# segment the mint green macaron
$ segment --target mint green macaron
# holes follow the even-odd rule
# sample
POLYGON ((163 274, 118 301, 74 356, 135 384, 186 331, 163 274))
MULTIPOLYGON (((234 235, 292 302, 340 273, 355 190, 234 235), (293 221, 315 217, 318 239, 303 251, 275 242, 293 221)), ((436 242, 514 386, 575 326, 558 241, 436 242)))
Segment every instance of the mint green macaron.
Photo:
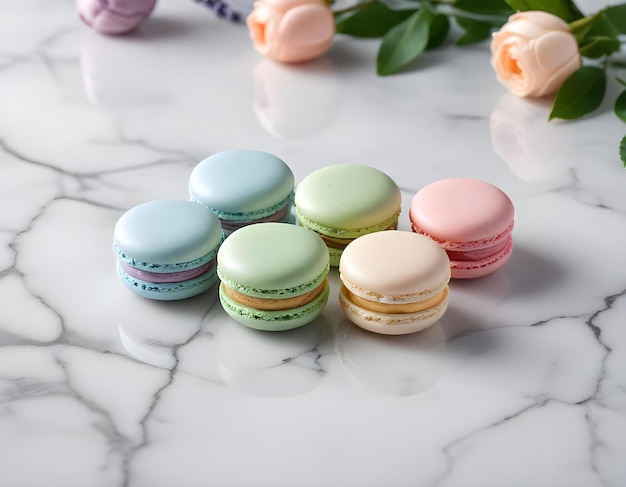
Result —
POLYGON ((329 254, 321 238, 313 232, 301 227, 285 223, 258 223, 243 227, 230 235, 221 246, 217 258, 217 272, 221 282, 219 293, 221 303, 226 313, 238 322, 251 328, 270 331, 280 331, 300 327, 312 321, 321 314, 328 300, 329 288, 327 277, 329 270, 329 254))
POLYGON ((396 229, 401 208, 401 194, 397 185, 387 174, 373 167, 362 165, 334 165, 317 170, 304 178, 296 188, 295 203, 296 216, 300 225, 319 234, 327 245, 331 266, 338 266, 343 249, 353 240, 363 235, 379 231, 396 229))

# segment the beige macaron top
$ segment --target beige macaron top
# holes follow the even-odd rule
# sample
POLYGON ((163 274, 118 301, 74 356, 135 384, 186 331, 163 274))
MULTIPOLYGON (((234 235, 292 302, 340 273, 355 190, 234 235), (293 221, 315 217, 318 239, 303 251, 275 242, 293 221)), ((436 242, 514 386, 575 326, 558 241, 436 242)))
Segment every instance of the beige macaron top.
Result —
POLYGON ((339 264, 340 279, 350 292, 370 301, 395 304, 420 302, 430 299, 444 291, 450 279, 450 264, 446 252, 430 238, 410 232, 389 230, 365 235, 358 238, 349 244, 344 251, 339 264))

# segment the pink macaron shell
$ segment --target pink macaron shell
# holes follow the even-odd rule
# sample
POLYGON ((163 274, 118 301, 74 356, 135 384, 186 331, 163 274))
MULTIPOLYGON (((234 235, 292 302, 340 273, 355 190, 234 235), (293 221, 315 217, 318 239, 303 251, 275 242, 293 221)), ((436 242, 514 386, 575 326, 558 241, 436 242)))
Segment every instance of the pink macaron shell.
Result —
POLYGON ((490 273, 501 267, 508 259, 512 250, 512 232, 514 225, 514 207, 508 196, 498 188, 491 184, 481 180, 466 178, 454 178, 431 183, 416 193, 411 203, 409 215, 413 232, 427 236, 436 242, 447 252, 450 259, 452 278, 470 278, 479 277, 490 273))
POLYGON ((464 247, 466 243, 472 242, 471 246, 477 248, 484 241, 483 247, 494 245, 498 238, 506 239, 506 230, 513 223, 514 211, 512 202, 503 191, 491 184, 481 180, 466 178, 454 178, 437 181, 426 186, 416 193, 412 200, 410 208, 410 219, 414 228, 436 240, 446 248, 453 248, 454 244, 464 247))
POLYGON ((84 23, 102 34, 114 35, 126 33, 134 28, 153 12, 157 0, 76 0, 77 7, 79 16, 84 23))

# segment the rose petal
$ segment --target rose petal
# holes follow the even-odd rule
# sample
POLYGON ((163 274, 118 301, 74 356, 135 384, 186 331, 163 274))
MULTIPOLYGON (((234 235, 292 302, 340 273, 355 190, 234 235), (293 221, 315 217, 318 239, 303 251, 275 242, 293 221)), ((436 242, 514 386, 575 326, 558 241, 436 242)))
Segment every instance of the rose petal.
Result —
POLYGON ((557 69, 578 53, 578 48, 576 39, 571 34, 558 31, 559 32, 550 32, 535 41, 535 52, 538 64, 543 68, 549 71, 552 71, 557 69))
POLYGON ((547 12, 541 11, 526 11, 524 12, 519 12, 509 17, 508 23, 513 24, 523 20, 531 23, 547 31, 568 31, 568 24, 560 18, 547 12))
POLYGON ((537 25, 530 21, 525 19, 520 19, 514 22, 506 24, 503 28, 504 31, 514 35, 520 36, 527 39, 535 39, 546 33, 546 29, 539 25, 537 25))
POLYGON ((294 7, 285 13, 279 28, 279 36, 282 43, 292 46, 312 46, 327 42, 334 34, 334 22, 332 13, 329 8, 321 5, 309 4, 294 7))
POLYGON ((575 54, 556 72, 545 82, 543 87, 537 92, 536 96, 543 96, 551 94, 557 91, 570 74, 580 68, 581 64, 581 60, 579 55, 575 54))

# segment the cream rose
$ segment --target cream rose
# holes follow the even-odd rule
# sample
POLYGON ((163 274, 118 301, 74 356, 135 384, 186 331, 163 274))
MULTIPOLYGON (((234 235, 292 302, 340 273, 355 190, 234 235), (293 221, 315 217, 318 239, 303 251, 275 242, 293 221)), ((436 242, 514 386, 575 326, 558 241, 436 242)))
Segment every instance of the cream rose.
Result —
POLYGON ((566 78, 581 66, 581 59, 576 38, 569 32, 567 23, 554 15, 541 11, 528 11, 517 13, 511 16, 506 24, 497 32, 493 34, 491 45, 492 59, 491 63, 499 81, 503 84, 514 94, 521 97, 539 97, 556 92, 566 78))
POLYGON ((327 51, 332 42, 335 31, 335 25, 332 10, 321 0, 259 0, 254 3, 254 8, 247 18, 247 23, 254 46, 256 50, 267 57, 276 61, 289 63, 306 61, 318 57, 327 51))

